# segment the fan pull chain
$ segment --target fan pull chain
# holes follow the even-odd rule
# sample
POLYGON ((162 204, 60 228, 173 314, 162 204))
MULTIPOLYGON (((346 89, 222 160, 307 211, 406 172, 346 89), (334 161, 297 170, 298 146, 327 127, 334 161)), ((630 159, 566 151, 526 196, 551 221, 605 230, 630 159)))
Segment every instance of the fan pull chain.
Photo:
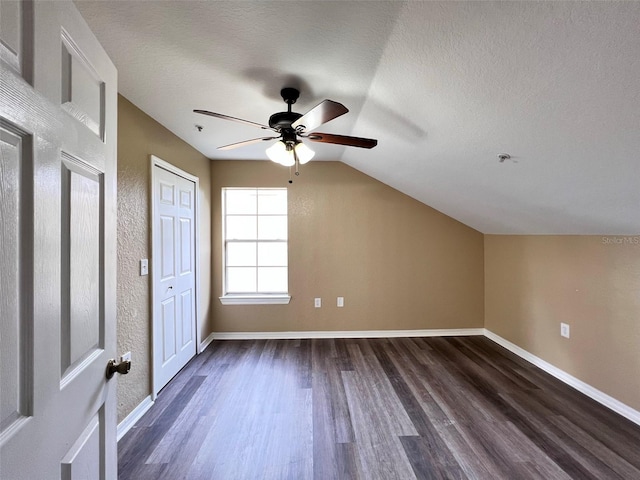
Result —
POLYGON ((294 147, 293 152, 294 159, 295 165, 295 175, 298 176, 299 176, 299 159, 294 147))

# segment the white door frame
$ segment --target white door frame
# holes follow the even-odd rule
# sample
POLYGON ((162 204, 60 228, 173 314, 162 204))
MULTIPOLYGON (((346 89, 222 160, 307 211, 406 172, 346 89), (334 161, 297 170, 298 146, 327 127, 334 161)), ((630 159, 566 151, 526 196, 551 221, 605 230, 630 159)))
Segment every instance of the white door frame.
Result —
POLYGON ((195 272, 195 299, 194 316, 196 339, 196 355, 201 353, 201 336, 199 316, 200 280, 199 229, 200 222, 199 217, 200 212, 199 199, 199 178, 165 161, 154 155, 150 155, 151 171, 150 199, 151 207, 151 260, 150 298, 152 306, 151 310, 152 314, 151 333, 150 343, 152 354, 151 368, 152 372, 152 400, 155 400, 159 391, 163 386, 158 385, 157 376, 155 369, 155 357, 160 353, 155 351, 154 342, 156 331, 156 321, 157 315, 154 294, 155 283, 154 260, 159 253, 155 251, 156 240, 155 219, 157 214, 154 197, 154 192, 156 176, 156 166, 195 183, 194 206, 194 224, 195 272))

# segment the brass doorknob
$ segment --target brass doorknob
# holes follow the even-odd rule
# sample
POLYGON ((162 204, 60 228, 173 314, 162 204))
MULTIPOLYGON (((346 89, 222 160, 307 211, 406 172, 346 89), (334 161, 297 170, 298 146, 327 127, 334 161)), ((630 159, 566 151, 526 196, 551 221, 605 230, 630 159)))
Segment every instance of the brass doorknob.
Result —
POLYGON ((131 367, 131 361, 129 360, 124 361, 117 363, 115 359, 110 359, 107 364, 106 373, 106 378, 108 379, 112 378, 115 373, 123 374, 123 375, 128 373, 131 367))

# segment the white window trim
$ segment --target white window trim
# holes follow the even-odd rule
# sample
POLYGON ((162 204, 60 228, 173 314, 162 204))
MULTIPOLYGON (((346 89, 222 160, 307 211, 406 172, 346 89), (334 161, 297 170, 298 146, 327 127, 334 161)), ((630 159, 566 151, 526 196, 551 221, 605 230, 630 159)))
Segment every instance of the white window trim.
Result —
POLYGON ((258 305, 289 304, 291 296, 281 294, 275 295, 260 294, 262 295, 250 295, 228 294, 218 298, 223 305, 258 305))
MULTIPOLYGON (((222 287, 223 289, 222 296, 218 297, 222 305, 285 305, 290 303, 291 297, 288 293, 267 294, 265 293, 247 294, 228 294, 225 292, 226 284, 226 249, 225 235, 224 228, 225 228, 224 193, 225 189, 233 188, 235 187, 224 187, 221 191, 223 209, 222 214, 222 261, 223 265, 222 272, 222 287)), ((268 187, 236 187, 239 188, 270 188, 268 187)))

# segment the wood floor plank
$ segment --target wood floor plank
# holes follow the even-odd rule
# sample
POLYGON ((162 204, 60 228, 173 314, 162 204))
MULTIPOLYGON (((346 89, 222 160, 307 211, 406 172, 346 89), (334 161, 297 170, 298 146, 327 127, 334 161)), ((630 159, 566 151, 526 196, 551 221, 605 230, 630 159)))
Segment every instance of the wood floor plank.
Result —
MULTIPOLYGON (((417 435, 402 437, 402 444, 408 454, 418 452, 423 455, 428 454, 432 457, 429 460, 430 470, 437 471, 438 475, 445 470, 451 471, 454 467, 458 467, 456 460, 441 438, 438 432, 422 407, 419 401, 413 393, 397 367, 391 360, 387 347, 377 342, 373 348, 383 369, 416 430, 417 435), (420 441, 414 441, 417 436, 420 441), (450 467, 445 469, 441 467, 450 467)), ((424 473, 423 462, 414 462, 415 456, 409 455, 409 459, 412 463, 414 471, 424 473)))
POLYGON ((379 343, 378 338, 366 343, 366 357, 361 350, 361 344, 355 345, 350 348, 351 359, 354 366, 354 374, 348 376, 355 381, 354 385, 358 387, 358 399, 367 410, 374 426, 397 436, 416 435, 415 426, 404 408, 391 383, 391 379, 386 374, 378 359, 373 348, 374 344, 379 343))
POLYGON ((139 428, 146 429, 133 433, 138 433, 138 442, 135 447, 123 452, 119 457, 119 470, 124 478, 127 478, 127 471, 131 475, 130 478, 137 478, 143 475, 140 473, 136 473, 135 467, 130 473, 130 466, 135 465, 139 468, 146 463, 156 446, 165 436, 173 424, 183 411, 191 398, 198 388, 204 379, 204 377, 189 377, 183 389, 172 398, 170 403, 165 408, 160 410, 162 413, 156 417, 152 424, 147 427, 144 426, 139 428))
MULTIPOLYGON (((363 470, 358 452, 357 444, 355 443, 338 443, 336 446, 336 478, 340 480, 367 480, 363 473, 363 470)), ((320 476, 314 476, 314 478, 327 478, 320 476)))
POLYGON ((550 421, 569 438, 573 439, 577 445, 584 447, 591 454, 600 461, 602 465, 612 468, 620 478, 636 478, 640 479, 640 469, 632 465, 617 453, 608 448, 604 443, 583 430, 563 416, 555 416, 550 418, 550 421))
POLYGON ((555 412, 557 416, 564 416, 569 421, 609 448, 616 451, 624 460, 635 466, 635 468, 640 469, 640 436, 637 425, 598 404, 594 401, 581 395, 578 402, 571 401, 577 392, 573 389, 569 397, 564 391, 556 391, 554 386, 553 395, 549 395, 549 390, 532 392, 532 399, 539 405, 555 412), (565 408, 571 404, 574 408, 565 408))
MULTIPOLYGON (((424 436, 405 436, 400 438, 403 446, 417 479, 436 479, 465 478, 462 468, 455 461, 451 462, 448 458, 442 458, 443 449, 436 445, 434 446, 432 439, 424 436)), ((453 457, 453 455, 448 451, 446 457, 453 457)), ((440 441, 437 443, 444 443, 440 441)))
POLYGON ((335 342, 331 339, 324 339, 313 344, 312 353, 312 363, 317 366, 312 376, 313 414, 313 457, 314 477, 331 480, 345 478, 345 471, 356 469, 357 465, 354 456, 354 448, 346 448, 345 445, 351 445, 355 438, 352 427, 351 418, 341 375, 341 367, 343 363, 335 350, 335 342))
POLYGON ((505 480, 640 479, 640 427, 612 412, 484 337, 438 338, 251 340, 214 341, 204 353, 195 358, 161 391, 155 404, 119 442, 119 478, 123 480, 373 480, 448 479, 505 480))
POLYGON ((488 456, 486 450, 479 445, 470 442, 465 435, 464 428, 459 424, 453 424, 446 426, 436 426, 438 432, 446 445, 450 450, 456 461, 466 478, 473 480, 496 479, 501 478, 500 470, 497 468, 493 459, 488 456))
MULTIPOLYGON (((409 461, 399 440, 398 431, 394 432, 389 430, 389 418, 381 408, 374 403, 377 395, 372 394, 373 386, 359 375, 357 371, 347 371, 342 373, 346 393, 354 425, 354 430, 359 457, 364 477, 368 479, 401 480, 415 478, 409 461)), ((409 434, 416 434, 415 430, 409 434)))

